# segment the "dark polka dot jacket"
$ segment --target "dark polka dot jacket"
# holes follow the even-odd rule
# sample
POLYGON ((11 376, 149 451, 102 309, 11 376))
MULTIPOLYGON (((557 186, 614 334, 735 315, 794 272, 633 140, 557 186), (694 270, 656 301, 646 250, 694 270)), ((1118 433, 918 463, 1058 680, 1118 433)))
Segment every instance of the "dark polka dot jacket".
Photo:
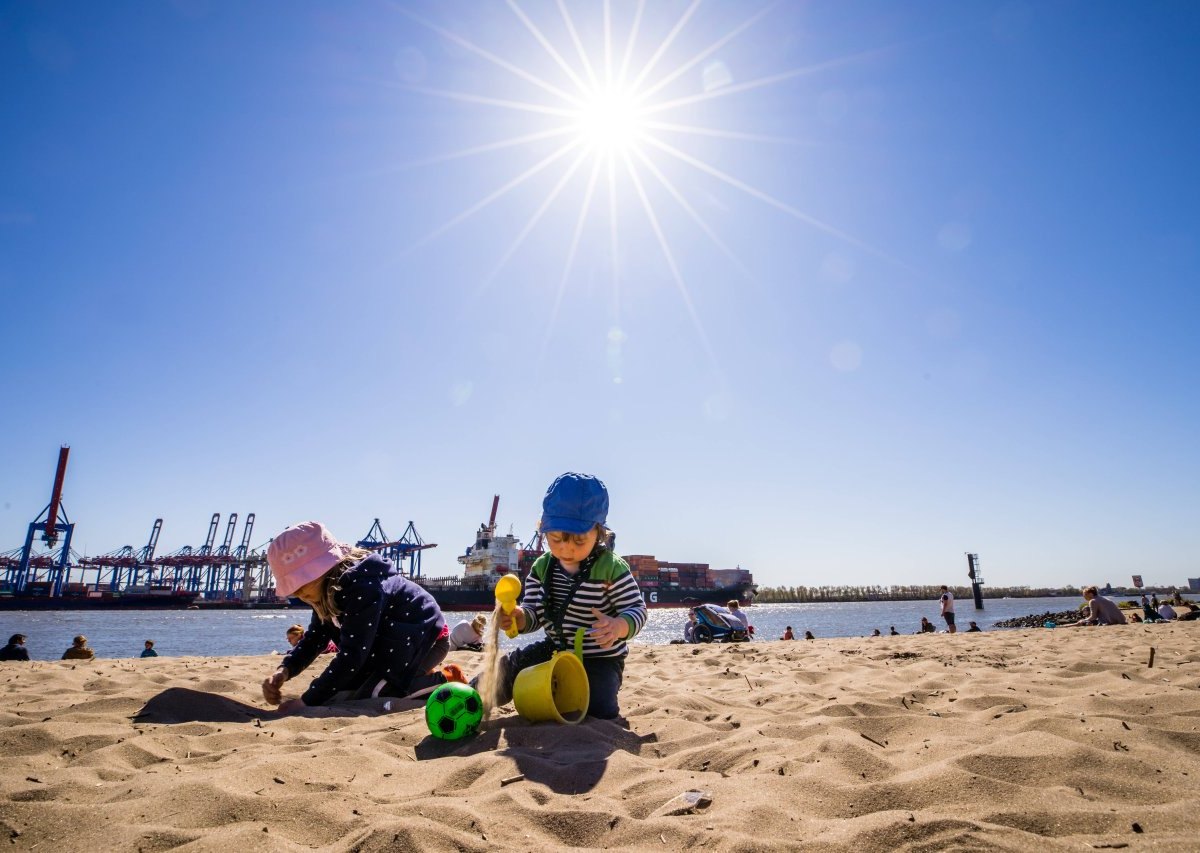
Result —
POLYGON ((332 639, 339 651, 301 697, 306 705, 321 705, 340 690, 356 690, 370 680, 387 679, 391 685, 403 689, 418 672, 419 666, 439 638, 445 635, 447 627, 438 604, 424 588, 399 574, 390 560, 373 553, 342 574, 335 600, 340 615, 334 622, 323 622, 314 614, 302 639, 284 658, 282 664, 293 678, 310 665, 332 639))

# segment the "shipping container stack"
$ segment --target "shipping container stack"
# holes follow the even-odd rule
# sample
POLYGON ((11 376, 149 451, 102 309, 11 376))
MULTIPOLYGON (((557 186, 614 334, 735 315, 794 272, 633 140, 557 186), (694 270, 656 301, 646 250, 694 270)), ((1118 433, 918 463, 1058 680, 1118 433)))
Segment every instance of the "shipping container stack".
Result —
POLYGON ((657 589, 660 583, 659 562, 653 555, 629 555, 624 558, 629 565, 634 576, 640 587, 652 590, 657 589))
POLYGON ((668 564, 661 564, 663 573, 669 573, 673 584, 686 589, 705 589, 711 587, 711 579, 709 565, 704 563, 670 563, 668 564))
POLYGON ((743 583, 749 583, 753 581, 752 574, 749 570, 739 568, 729 569, 712 570, 709 574, 714 585, 719 586, 730 586, 743 583))

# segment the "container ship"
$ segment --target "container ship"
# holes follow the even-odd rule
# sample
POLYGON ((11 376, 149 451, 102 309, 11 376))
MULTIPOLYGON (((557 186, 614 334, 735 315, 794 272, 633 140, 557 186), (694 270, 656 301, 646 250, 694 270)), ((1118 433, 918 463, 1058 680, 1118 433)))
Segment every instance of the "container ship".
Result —
MULTIPOLYGON (((540 533, 533 536, 528 547, 511 534, 496 535, 496 518, 499 496, 494 496, 490 520, 477 529, 475 541, 457 560, 463 567, 462 575, 445 577, 413 578, 434 596, 444 611, 492 611, 495 605, 493 590, 498 579, 507 574, 516 574, 524 582, 533 563, 544 551, 540 533)), ((745 605, 751 604, 757 589, 750 572, 741 568, 714 570, 704 563, 673 563, 659 560, 651 555, 630 555, 624 557, 635 577, 648 607, 688 607, 704 603, 725 603, 734 599, 745 605)))

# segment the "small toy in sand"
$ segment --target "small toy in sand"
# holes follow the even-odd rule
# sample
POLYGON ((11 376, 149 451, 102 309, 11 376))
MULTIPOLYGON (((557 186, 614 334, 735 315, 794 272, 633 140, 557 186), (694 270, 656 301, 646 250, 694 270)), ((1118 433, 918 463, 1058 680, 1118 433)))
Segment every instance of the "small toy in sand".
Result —
POLYGON ((452 682, 439 687, 431 693, 426 703, 425 716, 428 729, 434 737, 447 740, 459 740, 475 734, 483 718, 483 703, 478 691, 465 684, 452 682))

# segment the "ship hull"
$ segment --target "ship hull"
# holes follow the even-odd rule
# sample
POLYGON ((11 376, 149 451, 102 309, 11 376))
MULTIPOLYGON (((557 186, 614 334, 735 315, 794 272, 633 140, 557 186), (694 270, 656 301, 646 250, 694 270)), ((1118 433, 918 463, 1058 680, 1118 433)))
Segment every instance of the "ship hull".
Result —
MULTIPOLYGON (((756 587, 751 582, 726 586, 707 588, 674 588, 642 589, 643 598, 648 608, 685 608, 707 603, 714 604, 724 604, 731 600, 737 600, 744 605, 751 604, 756 587)), ((443 611, 492 611, 496 605, 491 587, 452 587, 426 586, 443 611)))
POLYGON ((125 595, 108 598, 99 598, 64 596, 0 596, 0 611, 67 610, 167 610, 185 609, 194 604, 196 595, 172 595, 166 596, 144 595, 125 595))

